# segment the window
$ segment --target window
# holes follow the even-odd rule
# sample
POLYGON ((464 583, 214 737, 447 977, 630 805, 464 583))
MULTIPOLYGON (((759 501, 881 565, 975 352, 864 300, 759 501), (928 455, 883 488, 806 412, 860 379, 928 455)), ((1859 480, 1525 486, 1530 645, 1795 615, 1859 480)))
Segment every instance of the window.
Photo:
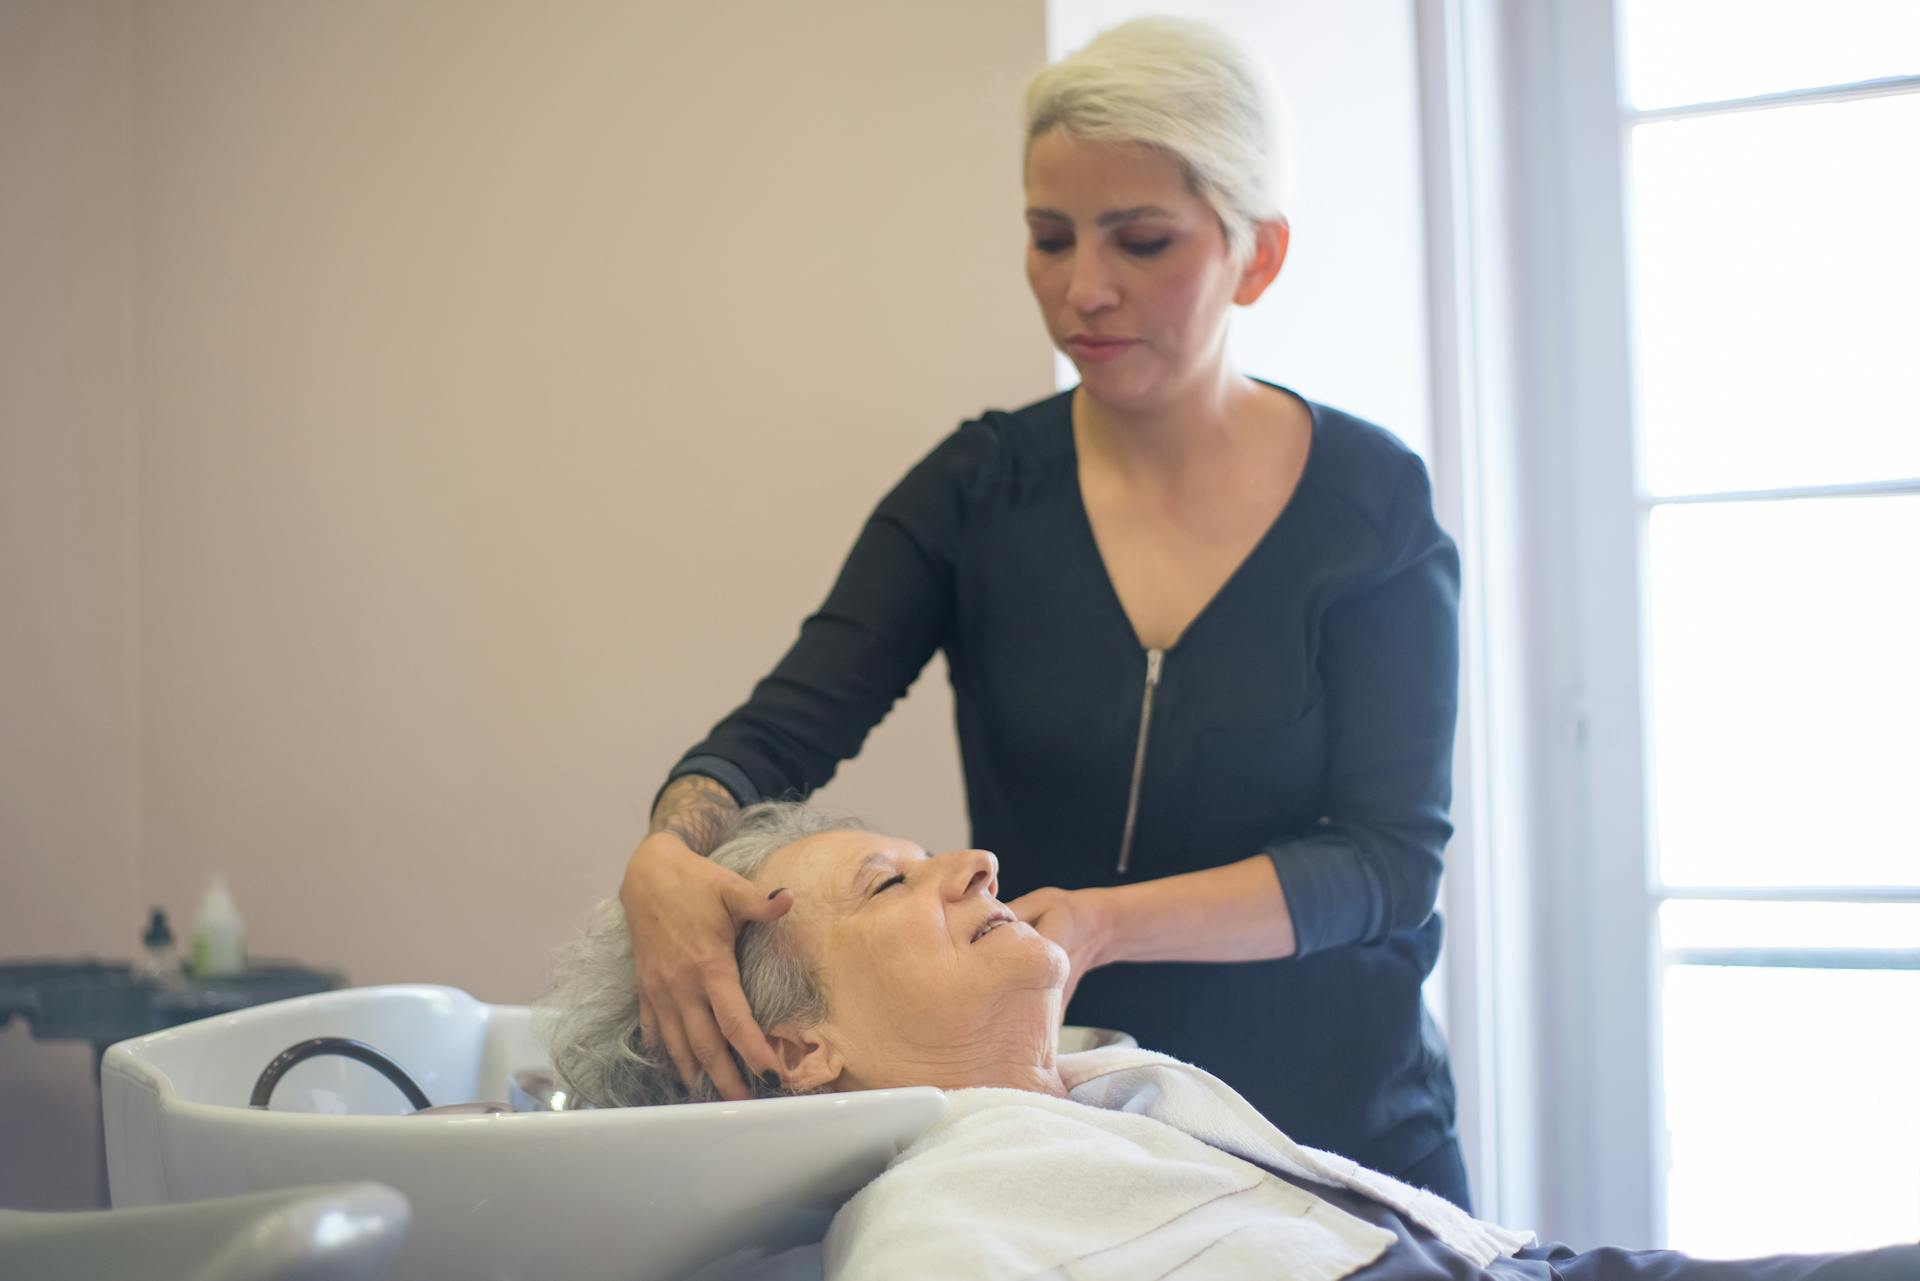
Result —
POLYGON ((1603 996, 1588 1035, 1597 1082, 1623 1082, 1610 1121, 1645 1123, 1644 1172, 1612 1170, 1622 1186, 1651 1189, 1647 1226, 1671 1247, 1713 1256, 1868 1247, 1920 1234, 1920 831, 1912 806, 1920 781, 1920 236, 1920 6, 1900 0, 1618 0, 1610 39, 1558 38, 1569 87, 1561 169, 1569 198, 1618 212, 1574 217, 1566 242, 1570 388, 1631 387, 1571 422, 1598 439, 1576 445, 1575 479, 1582 691, 1592 711, 1584 794, 1592 857, 1630 866, 1594 904, 1588 958, 1603 996), (1610 141, 1598 106, 1574 100, 1597 84, 1609 85, 1610 141))
POLYGON ((1667 1143, 1663 1215, 1670 1244, 1709 1256, 1862 1247, 1920 1236, 1920 831, 1911 820, 1912 791, 1920 782, 1920 320, 1920 163, 1920 5, 1874 0, 1819 4, 1630 0, 1623 13, 1630 291, 1642 544, 1651 897, 1659 946, 1657 1077, 1667 1143))

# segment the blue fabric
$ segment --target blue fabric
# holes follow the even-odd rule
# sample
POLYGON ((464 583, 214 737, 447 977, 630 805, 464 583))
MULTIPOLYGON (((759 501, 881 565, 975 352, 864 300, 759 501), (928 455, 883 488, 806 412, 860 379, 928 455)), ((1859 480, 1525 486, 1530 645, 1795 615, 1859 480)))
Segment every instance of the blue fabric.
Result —
MULTIPOLYGON (((1635 1251, 1609 1247, 1580 1253, 1562 1245, 1524 1251, 1518 1260, 1498 1261, 1488 1270, 1493 1281, 1916 1281, 1920 1276, 1920 1245, 1901 1245, 1860 1252, 1807 1255, 1785 1255, 1739 1260, 1702 1259, 1671 1251, 1635 1251)), ((1374 1281, 1362 1275, 1354 1281, 1374 1281)))
POLYGON ((1300 955, 1277 963, 1116 965, 1086 976, 1069 1016, 1076 1022, 1126 1029, 1146 1044, 1214 1071, 1293 1137, 1398 1174, 1451 1136, 1454 1100, 1444 1047, 1419 998, 1442 938, 1434 908, 1448 823, 1457 677, 1458 557, 1434 518, 1425 466, 1385 429, 1311 403, 1313 445, 1294 496, 1246 560, 1166 655, 1153 710, 1129 873, 1117 871, 1148 661, 1106 574, 1080 494, 1068 393, 1012 413, 989 412, 945 439, 880 502, 827 598, 768 677, 674 771, 715 775, 741 800, 805 794, 827 782, 940 649, 948 655, 974 841, 1000 855, 1005 897, 1045 885, 1107 886, 1218 866, 1264 851, 1273 860, 1292 913, 1300 955))
POLYGON ((1892 1246, 1864 1252, 1783 1256, 1738 1260, 1704 1260, 1672 1251, 1639 1251, 1609 1247, 1580 1252, 1559 1244, 1524 1249, 1516 1257, 1497 1259, 1483 1268, 1436 1240, 1425 1228, 1407 1221, 1389 1207, 1345 1189, 1331 1188, 1272 1171, 1279 1178, 1308 1190, 1353 1215, 1394 1233, 1397 1239, 1380 1259, 1353 1274, 1347 1281, 1920 1281, 1920 1245, 1892 1246))

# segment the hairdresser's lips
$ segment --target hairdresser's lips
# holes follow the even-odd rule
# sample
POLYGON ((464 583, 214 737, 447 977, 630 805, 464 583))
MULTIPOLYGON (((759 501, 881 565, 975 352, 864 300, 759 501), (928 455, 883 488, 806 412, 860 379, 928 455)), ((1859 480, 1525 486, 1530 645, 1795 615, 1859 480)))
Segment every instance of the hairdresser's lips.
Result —
POLYGON ((1080 362, 1100 364, 1117 359, 1139 344, 1135 339, 1082 335, 1074 335, 1065 340, 1064 345, 1072 357, 1080 362))

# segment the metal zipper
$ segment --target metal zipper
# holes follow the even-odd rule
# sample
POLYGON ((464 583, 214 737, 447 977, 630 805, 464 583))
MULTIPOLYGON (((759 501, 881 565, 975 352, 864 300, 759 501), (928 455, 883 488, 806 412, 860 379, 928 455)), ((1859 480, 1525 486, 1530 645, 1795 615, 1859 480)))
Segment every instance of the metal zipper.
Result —
POLYGON ((1115 874, 1127 874, 1136 824, 1154 695, 1160 680, 1164 651, 1150 648, 1146 653, 1147 663, 1140 722, 1121 845, 1115 874))

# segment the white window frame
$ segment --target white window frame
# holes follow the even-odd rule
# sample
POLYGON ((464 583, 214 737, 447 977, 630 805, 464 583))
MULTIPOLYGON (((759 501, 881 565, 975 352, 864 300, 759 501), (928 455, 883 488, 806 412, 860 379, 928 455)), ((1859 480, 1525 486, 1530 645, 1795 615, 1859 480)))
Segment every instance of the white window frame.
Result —
POLYGON ((1442 902, 1450 926, 1442 981, 1459 1103, 1459 1131, 1478 1212, 1505 1223, 1542 1221, 1536 1001, 1532 904, 1533 753, 1539 700, 1524 674, 1530 624, 1525 605, 1523 481, 1518 472, 1520 410, 1515 315, 1518 266, 1504 251, 1513 225, 1511 140, 1506 131, 1505 42, 1499 0, 1419 0, 1416 7, 1426 176, 1435 488, 1438 517, 1457 539, 1463 560, 1461 713, 1455 759, 1454 825, 1442 902))
POLYGON ((1599 799, 1644 796, 1640 611, 1601 605, 1639 599, 1641 573, 1632 445, 1622 141, 1612 0, 1420 0, 1432 239, 1439 503, 1463 545, 1463 720, 1447 903, 1456 931, 1449 969, 1463 1141, 1483 1214, 1577 1244, 1653 1245, 1661 1238, 1654 987, 1658 972, 1647 894, 1645 806, 1599 799), (1612 158, 1612 164, 1573 164, 1578 156, 1612 158))
MULTIPOLYGON (((1632 122, 1699 110, 1625 113, 1618 0, 1419 0, 1432 268, 1437 492, 1443 519, 1461 539, 1464 554, 1462 739, 1447 904, 1454 928, 1448 974, 1464 1145, 1483 1214, 1579 1244, 1664 1245, 1666 1236, 1657 908, 1664 898, 1920 901, 1920 891, 1898 887, 1765 891, 1660 889, 1650 859, 1644 552, 1649 499, 1636 476, 1627 185, 1632 122)), ((1920 483, 1903 481, 1710 497, 1714 499, 1916 491, 1920 483)), ((1828 99, 1913 86, 1880 81, 1877 87, 1770 95, 1766 102, 1828 99)))
POLYGON ((1659 962, 1649 886, 1645 691, 1644 514, 1638 505, 1628 287, 1627 136, 1619 112, 1621 63, 1616 6, 1609 0, 1580 0, 1553 8, 1542 65, 1554 84, 1529 86, 1547 121, 1557 126, 1533 154, 1536 182, 1553 184, 1531 196, 1545 251, 1536 261, 1537 315, 1560 336, 1552 411, 1563 426, 1564 461, 1535 475, 1542 488, 1562 496, 1573 537, 1555 571, 1572 625, 1561 660, 1572 675, 1561 691, 1577 748, 1567 820, 1579 822, 1558 841, 1560 898, 1542 913, 1566 932, 1562 970, 1573 978, 1551 1044, 1571 1067, 1562 1085, 1572 1114, 1585 1113, 1586 1127, 1561 1137, 1582 1167, 1558 1171, 1582 1196, 1566 1208, 1577 1234, 1631 1245, 1664 1243, 1664 1150, 1657 1028, 1659 962))

